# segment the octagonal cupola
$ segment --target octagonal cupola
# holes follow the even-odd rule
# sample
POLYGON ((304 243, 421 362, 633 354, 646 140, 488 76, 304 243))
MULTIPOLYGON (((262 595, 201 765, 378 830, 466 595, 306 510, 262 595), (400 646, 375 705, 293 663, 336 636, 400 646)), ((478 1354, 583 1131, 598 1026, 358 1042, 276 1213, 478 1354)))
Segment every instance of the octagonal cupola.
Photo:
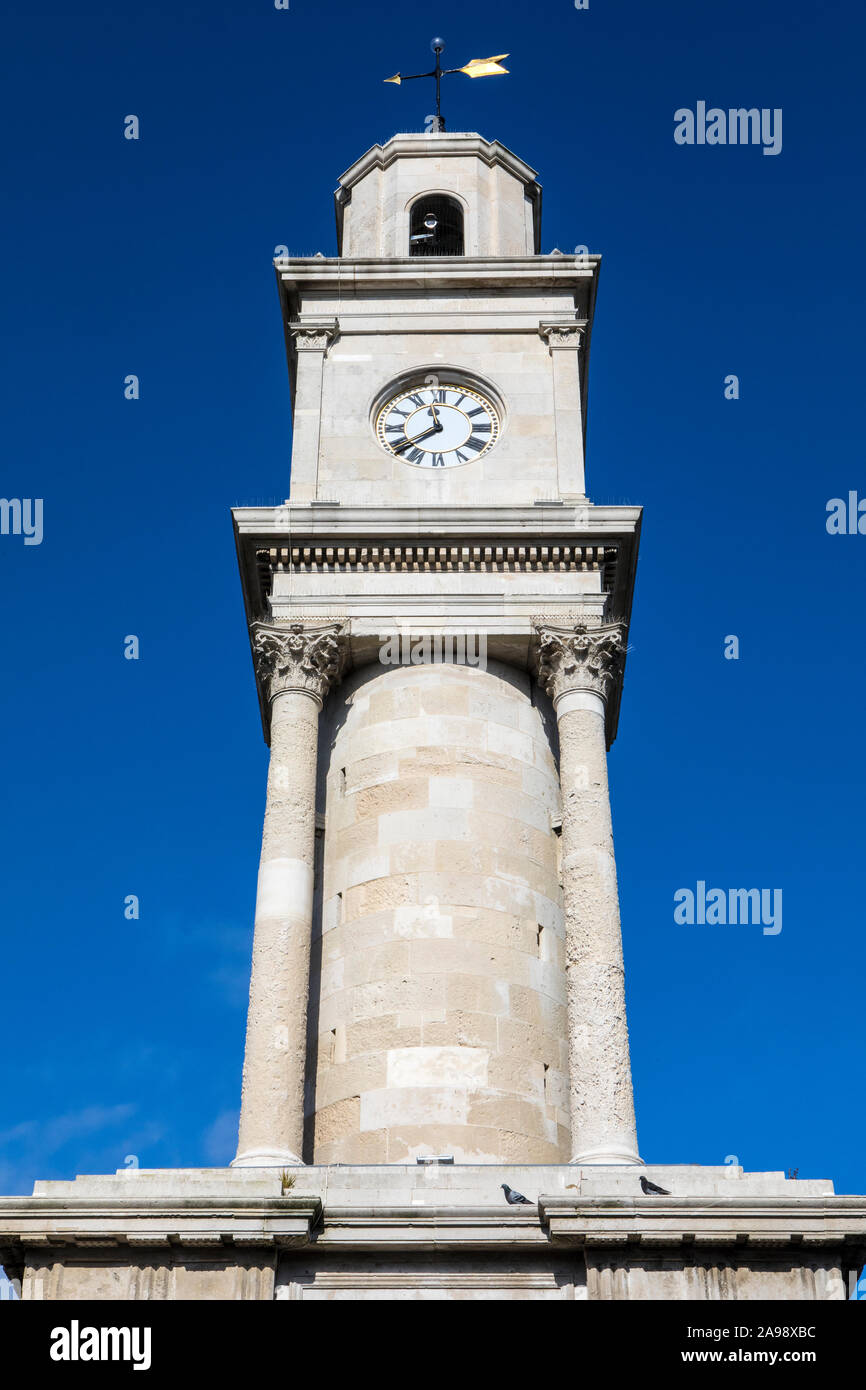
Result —
POLYGON ((537 254, 540 248, 541 187, 532 168, 497 141, 487 141, 477 133, 397 134, 383 146, 375 145, 341 176, 335 195, 339 255, 345 258, 431 256, 484 256, 519 257, 537 254))

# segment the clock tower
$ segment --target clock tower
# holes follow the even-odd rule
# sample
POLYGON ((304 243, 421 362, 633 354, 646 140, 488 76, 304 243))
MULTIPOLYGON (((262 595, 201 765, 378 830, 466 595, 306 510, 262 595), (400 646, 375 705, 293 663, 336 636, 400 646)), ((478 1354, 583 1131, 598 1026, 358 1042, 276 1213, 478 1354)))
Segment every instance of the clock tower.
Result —
POLYGON ((540 252, 541 190, 534 170, 504 146, 473 133, 402 134, 368 151, 340 178, 336 196, 338 254, 275 262, 285 327, 294 419, 289 498, 282 507, 237 509, 234 516, 263 724, 271 761, 260 876, 237 1164, 407 1163, 444 1153, 466 1163, 638 1163, 624 999, 623 964, 605 755, 616 731, 640 519, 639 508, 594 506, 585 493, 584 462, 588 358, 600 258, 540 252), (436 659, 443 650, 472 653, 471 661, 436 659))
POLYGON ((32 1198, 0 1198, 0 1262, 28 1299, 215 1300, 470 1299, 841 1300, 866 1258, 866 1201, 834 1194, 831 1181, 743 1171, 738 1164, 638 1166, 606 758, 617 729, 641 510, 594 505, 583 484, 587 373, 599 257, 540 253, 541 190, 532 169, 499 143, 440 130, 375 146, 341 177, 336 196, 338 255, 277 261, 295 423, 288 499, 282 506, 237 509, 234 522, 269 769, 259 872, 238 1150, 231 1167, 132 1170, 36 1183, 32 1198))
POLYGON ((290 500, 295 505, 338 502, 342 506, 505 506, 582 501, 588 347, 600 258, 540 254, 541 188, 532 169, 502 145, 473 134, 401 135, 369 151, 342 176, 336 194, 338 256, 276 262, 287 339, 294 410, 290 500))

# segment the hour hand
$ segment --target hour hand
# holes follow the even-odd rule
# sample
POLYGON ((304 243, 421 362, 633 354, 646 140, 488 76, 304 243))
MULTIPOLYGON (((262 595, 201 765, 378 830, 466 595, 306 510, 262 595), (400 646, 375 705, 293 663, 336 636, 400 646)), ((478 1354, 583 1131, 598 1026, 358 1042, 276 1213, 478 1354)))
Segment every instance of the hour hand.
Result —
POLYGON ((411 438, 407 438, 404 442, 395 447, 394 452, 395 454, 400 452, 406 448, 424 439, 431 434, 442 431, 443 427, 441 423, 437 421, 435 424, 423 431, 418 435, 411 438))

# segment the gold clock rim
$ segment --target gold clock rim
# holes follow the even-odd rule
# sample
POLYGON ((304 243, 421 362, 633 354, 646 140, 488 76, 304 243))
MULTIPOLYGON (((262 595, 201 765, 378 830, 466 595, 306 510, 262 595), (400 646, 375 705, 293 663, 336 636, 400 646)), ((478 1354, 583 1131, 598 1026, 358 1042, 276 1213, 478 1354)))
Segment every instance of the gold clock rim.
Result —
MULTIPOLYGON (((378 443, 389 456, 408 465, 408 460, 402 459, 383 437, 384 419, 397 403, 421 390, 441 390, 458 392, 465 396, 470 396, 484 406, 490 416, 494 427, 491 433, 491 438, 484 448, 462 464, 453 464, 449 467, 462 467, 480 460, 494 447, 500 435, 502 424, 498 410, 492 400, 477 389, 457 382, 440 381, 434 387, 427 382, 404 386, 394 395, 384 402, 377 413, 375 432, 378 443)), ((460 406, 449 406, 449 408, 460 410, 460 406)), ((426 453, 432 453, 437 451, 422 449, 426 453)))

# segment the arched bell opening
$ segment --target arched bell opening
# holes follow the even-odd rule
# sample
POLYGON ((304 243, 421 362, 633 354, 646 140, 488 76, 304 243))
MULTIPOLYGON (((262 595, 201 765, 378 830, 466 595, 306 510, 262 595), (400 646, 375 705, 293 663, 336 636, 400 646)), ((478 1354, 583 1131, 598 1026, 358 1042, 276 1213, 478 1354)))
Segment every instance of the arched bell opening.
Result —
POLYGON ((411 208, 409 256, 455 256, 464 254, 464 215, 462 206, 458 201, 443 194, 431 194, 419 199, 411 208))

